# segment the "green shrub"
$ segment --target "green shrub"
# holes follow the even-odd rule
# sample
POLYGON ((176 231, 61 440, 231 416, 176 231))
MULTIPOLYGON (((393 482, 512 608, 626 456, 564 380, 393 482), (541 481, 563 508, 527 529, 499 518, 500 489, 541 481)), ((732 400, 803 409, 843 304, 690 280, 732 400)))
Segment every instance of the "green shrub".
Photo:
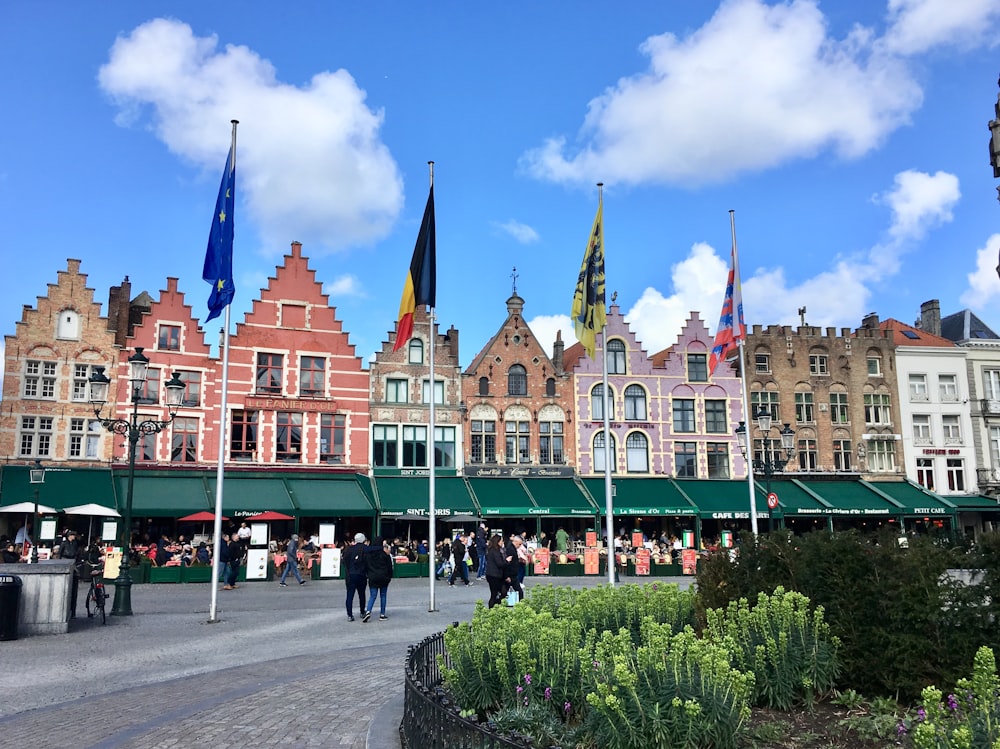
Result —
POLYGON ((870 695, 890 695, 913 701, 928 683, 954 683, 968 667, 978 646, 1000 647, 1000 574, 1000 534, 982 535, 977 546, 953 543, 947 537, 912 536, 906 549, 896 543, 898 528, 876 534, 819 531, 795 537, 786 531, 742 536, 738 555, 732 560, 727 553, 711 555, 699 568, 697 584, 701 598, 699 610, 702 617, 709 608, 725 608, 730 602, 744 598, 751 601, 780 587, 801 593, 823 610, 832 634, 840 640, 838 686, 870 695), (981 581, 972 587, 949 581, 944 571, 954 568, 985 570, 981 581))
POLYGON ((604 632, 583 657, 590 657, 592 668, 586 672, 588 713, 585 721, 594 745, 607 749, 645 749, 649 747, 708 748, 726 749, 734 746, 741 726, 749 716, 748 700, 753 690, 753 675, 732 669, 729 663, 729 654, 724 648, 697 638, 691 628, 677 635, 666 626, 647 620, 642 627, 642 645, 636 648, 625 629, 618 633, 604 632))
POLYGON ((1000 745, 1000 685, 993 651, 985 647, 979 649, 975 655, 972 679, 959 679, 955 692, 944 699, 941 690, 932 686, 925 688, 922 694, 922 703, 916 722, 912 724, 913 745, 918 749, 997 749, 1000 745))
POLYGON ((730 603, 725 610, 714 609, 707 611, 706 638, 726 647, 731 654, 733 667, 743 671, 752 671, 756 677, 753 704, 789 711, 796 704, 812 704, 816 696, 829 692, 834 686, 838 668, 837 653, 839 641, 831 635, 821 606, 810 611, 810 600, 798 593, 785 591, 779 586, 772 595, 760 594, 752 609, 746 599, 730 603))

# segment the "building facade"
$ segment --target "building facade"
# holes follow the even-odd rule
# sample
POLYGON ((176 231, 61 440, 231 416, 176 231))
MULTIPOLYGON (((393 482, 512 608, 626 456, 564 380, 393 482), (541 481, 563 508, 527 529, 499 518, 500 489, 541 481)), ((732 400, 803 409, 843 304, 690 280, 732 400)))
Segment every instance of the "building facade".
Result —
POLYGON ((857 331, 803 325, 799 327, 754 325, 746 343, 747 384, 751 415, 747 425, 756 461, 781 452, 779 430, 785 425, 794 431, 794 452, 784 469, 785 473, 855 473, 897 477, 903 476, 898 388, 895 364, 895 346, 891 333, 880 329, 876 315, 869 315, 857 331), (769 413, 773 424, 770 434, 761 434, 755 423, 755 415, 762 409, 769 413))
POLYGON ((464 403, 459 355, 459 333, 453 326, 442 336, 435 322, 433 335, 429 330, 430 316, 424 306, 415 311, 413 337, 398 351, 393 351, 395 335, 383 345, 370 366, 371 469, 374 475, 428 475, 430 461, 427 452, 431 397, 435 403, 434 465, 437 475, 455 475, 461 471, 465 456, 463 426, 464 403), (434 377, 430 377, 430 344, 434 345, 434 377))

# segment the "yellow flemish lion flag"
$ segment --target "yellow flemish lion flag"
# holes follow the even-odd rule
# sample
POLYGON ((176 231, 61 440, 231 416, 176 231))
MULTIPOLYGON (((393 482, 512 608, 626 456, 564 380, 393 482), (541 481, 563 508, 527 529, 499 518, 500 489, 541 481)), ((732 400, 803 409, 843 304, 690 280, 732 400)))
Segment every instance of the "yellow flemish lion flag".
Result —
POLYGON ((576 337, 580 341, 589 357, 594 360, 597 333, 603 329, 606 323, 604 247, 603 240, 603 204, 601 201, 597 211, 575 290, 571 315, 574 325, 576 337))

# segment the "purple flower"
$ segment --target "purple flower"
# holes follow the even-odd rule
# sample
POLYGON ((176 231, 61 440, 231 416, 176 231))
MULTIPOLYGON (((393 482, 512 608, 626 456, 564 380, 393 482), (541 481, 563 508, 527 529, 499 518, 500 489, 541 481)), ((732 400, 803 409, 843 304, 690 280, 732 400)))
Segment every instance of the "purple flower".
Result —
POLYGON ((552 691, 551 687, 547 687, 544 691, 544 697, 546 700, 550 700, 552 695, 552 691))
POLYGON ((907 734, 908 730, 904 723, 900 722, 897 726, 897 737, 901 738, 907 734))
POLYGON ((569 713, 571 710, 571 704, 568 700, 564 705, 564 712, 569 713))
POLYGON ((523 687, 519 686, 517 686, 516 691, 517 694, 521 694, 523 691, 523 687))
POLYGON ((531 683, 531 675, 529 674, 525 674, 524 676, 524 680, 525 684, 530 685, 531 683))
POLYGON ((917 716, 918 720, 922 721, 926 720, 927 715, 925 709, 921 707, 917 711, 917 716))
POLYGON ((948 708, 953 712, 958 711, 958 703, 956 698, 954 694, 949 694, 947 702, 948 708))

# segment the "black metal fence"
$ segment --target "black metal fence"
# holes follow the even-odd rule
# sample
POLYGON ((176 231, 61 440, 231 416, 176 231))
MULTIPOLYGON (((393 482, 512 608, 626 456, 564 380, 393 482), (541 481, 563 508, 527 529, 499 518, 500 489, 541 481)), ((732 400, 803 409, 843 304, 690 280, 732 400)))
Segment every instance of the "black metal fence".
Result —
POLYGON ((401 741, 404 749, 500 749, 506 747, 523 749, 531 744, 519 735, 504 736, 493 731, 489 723, 480 723, 474 718, 463 718, 459 713, 459 708, 443 685, 438 655, 448 664, 448 657, 444 644, 444 633, 438 633, 409 648, 405 665, 404 690, 404 712, 400 730, 401 741))

